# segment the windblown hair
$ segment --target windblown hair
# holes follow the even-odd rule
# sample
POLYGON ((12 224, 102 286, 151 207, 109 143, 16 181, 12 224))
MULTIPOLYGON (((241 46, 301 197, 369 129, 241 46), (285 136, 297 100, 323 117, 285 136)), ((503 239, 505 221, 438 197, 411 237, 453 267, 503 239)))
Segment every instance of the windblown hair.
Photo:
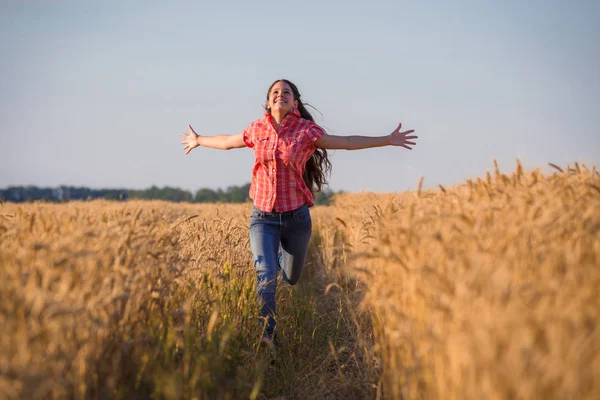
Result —
MULTIPOLYGON (((321 191, 323 186, 327 184, 327 176, 331 170, 331 164, 326 150, 317 148, 313 154, 306 163, 303 178, 305 183, 314 196, 314 194, 321 191)), ((289 85, 292 90, 294 99, 298 101, 298 110, 302 118, 315 122, 314 119, 305 107, 306 105, 311 106, 302 102, 300 92, 295 84, 286 79, 279 79, 272 83, 267 92, 267 103, 268 101, 270 92, 274 85, 279 82, 283 82, 289 85)), ((270 114, 270 109, 266 107, 265 108, 270 114)))

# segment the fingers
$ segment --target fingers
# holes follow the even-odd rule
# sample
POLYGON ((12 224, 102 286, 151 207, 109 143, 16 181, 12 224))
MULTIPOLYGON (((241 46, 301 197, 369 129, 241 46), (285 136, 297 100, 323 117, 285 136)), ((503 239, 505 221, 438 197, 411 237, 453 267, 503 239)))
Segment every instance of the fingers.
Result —
POLYGON ((193 147, 190 146, 189 142, 190 138, 193 138, 194 136, 198 136, 194 130, 193 129, 191 125, 188 125, 188 129, 190 132, 189 134, 181 133, 179 135, 187 139, 180 142, 180 144, 184 146, 183 150, 185 151, 185 155, 189 154, 193 148, 193 147))
POLYGON ((416 142, 410 140, 418 139, 418 136, 414 135, 409 135, 416 131, 413 129, 402 132, 400 130, 402 127, 402 123, 399 123, 398 127, 394 132, 394 136, 396 137, 395 141, 395 145, 398 146, 403 147, 409 150, 413 148, 408 146, 416 146, 416 142))

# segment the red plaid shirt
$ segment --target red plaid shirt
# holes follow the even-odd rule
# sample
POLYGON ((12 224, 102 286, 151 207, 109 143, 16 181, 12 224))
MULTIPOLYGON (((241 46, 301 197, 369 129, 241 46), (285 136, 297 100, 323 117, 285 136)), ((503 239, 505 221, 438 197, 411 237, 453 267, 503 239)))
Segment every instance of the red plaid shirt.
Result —
POLYGON ((294 111, 285 116, 279 127, 279 132, 275 128, 269 114, 265 114, 265 118, 259 119, 251 123, 243 132, 243 138, 246 145, 254 150, 255 158, 249 195, 258 209, 268 212, 272 211, 283 212, 296 209, 306 203, 309 207, 314 204, 313 196, 303 179, 306 161, 312 156, 316 148, 314 144, 325 132, 314 122, 302 118, 296 108, 294 111))

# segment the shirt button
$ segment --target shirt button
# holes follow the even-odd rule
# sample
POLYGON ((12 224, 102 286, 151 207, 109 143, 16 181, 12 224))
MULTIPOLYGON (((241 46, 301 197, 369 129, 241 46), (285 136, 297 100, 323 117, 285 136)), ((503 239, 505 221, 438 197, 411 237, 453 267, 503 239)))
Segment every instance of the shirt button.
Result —
POLYGON ((276 195, 274 193, 272 197, 275 197, 276 195))

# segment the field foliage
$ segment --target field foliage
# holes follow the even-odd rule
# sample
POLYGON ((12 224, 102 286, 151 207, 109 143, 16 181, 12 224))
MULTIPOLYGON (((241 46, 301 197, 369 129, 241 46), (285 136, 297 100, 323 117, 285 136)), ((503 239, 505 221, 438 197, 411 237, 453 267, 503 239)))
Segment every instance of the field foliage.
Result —
POLYGON ((274 350, 259 347, 260 325, 248 236, 249 204, 178 204, 154 201, 0 204, 0 397, 10 399, 83 398, 111 399, 322 398, 457 399, 600 399, 600 173, 577 163, 545 175, 537 170, 526 172, 518 162, 516 171, 505 175, 496 165, 493 172, 453 187, 414 191, 390 194, 337 194, 332 205, 312 208, 313 232, 305 274, 299 284, 293 287, 280 283, 278 287, 278 328, 282 343, 274 350))

